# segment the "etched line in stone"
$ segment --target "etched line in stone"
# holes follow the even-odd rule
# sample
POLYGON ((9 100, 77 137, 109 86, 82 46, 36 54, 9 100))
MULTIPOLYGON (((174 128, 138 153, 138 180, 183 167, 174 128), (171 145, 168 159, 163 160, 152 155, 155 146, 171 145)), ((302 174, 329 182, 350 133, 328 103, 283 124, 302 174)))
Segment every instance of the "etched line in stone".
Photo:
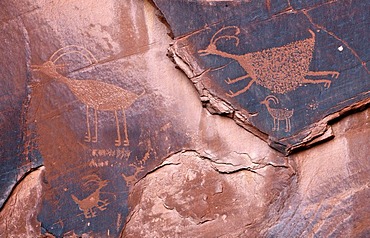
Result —
POLYGON ((275 97, 276 96, 270 95, 265 98, 266 99, 260 103, 264 105, 265 105, 269 113, 273 119, 273 126, 272 131, 279 131, 279 127, 280 127, 279 123, 281 120, 285 120, 286 125, 285 132, 290 132, 291 130, 291 117, 293 116, 294 110, 295 109, 289 110, 285 108, 281 109, 282 108, 271 108, 269 104, 270 100, 271 101, 275 104, 279 104, 279 100, 275 97))
POLYGON ((93 209, 99 209, 100 211, 104 211, 109 203, 108 204, 108 199, 103 200, 102 201, 100 197, 101 193, 101 189, 105 187, 108 183, 108 180, 102 180, 96 175, 91 175, 83 178, 84 179, 88 179, 88 181, 84 184, 85 186, 91 183, 97 184, 99 186, 90 195, 80 200, 80 199, 75 196, 76 195, 71 194, 71 196, 73 200, 78 206, 81 211, 83 211, 85 218, 89 218, 96 217, 96 211, 93 209))
POLYGON ((63 66, 57 65, 55 61, 59 60, 64 55, 76 53, 80 54, 91 63, 95 64, 97 61, 91 52, 82 47, 71 45, 62 48, 53 53, 49 60, 41 65, 33 65, 32 68, 35 71, 39 71, 59 82, 64 83, 79 100, 81 102, 86 105, 86 124, 87 130, 85 140, 87 142, 98 142, 98 111, 109 111, 114 112, 115 120, 117 131, 117 138, 115 141, 115 146, 129 146, 129 140, 127 128, 127 124, 124 110, 128 108, 141 96, 145 93, 145 91, 140 95, 138 95, 129 91, 114 85, 94 80, 79 80, 66 77, 60 74, 57 70, 63 66), (122 144, 119 122, 117 112, 122 110, 123 122, 123 132, 125 137, 122 144), (94 112, 94 135, 92 135, 89 120, 89 113, 91 107, 94 112))
POLYGON ((222 51, 217 48, 217 42, 221 40, 234 40, 236 48, 240 41, 238 36, 241 32, 238 26, 228 26, 220 29, 212 36, 210 43, 206 49, 197 51, 201 56, 212 55, 217 55, 225 58, 229 58, 238 62, 241 67, 245 70, 246 74, 234 79, 227 79, 226 84, 232 84, 247 79, 251 79, 244 88, 236 92, 229 91, 226 95, 230 97, 235 97, 249 90, 251 86, 255 83, 264 87, 275 93, 284 94, 295 89, 303 84, 318 84, 323 83, 326 88, 330 88, 331 82, 327 77, 334 78, 339 78, 339 72, 333 71, 323 71, 317 72, 308 70, 311 63, 315 44, 315 34, 312 30, 308 30, 312 36, 303 40, 295 41, 279 47, 270 48, 259 51, 249 53, 242 55, 237 55, 222 51), (224 34, 225 31, 233 31, 233 34, 224 34), (318 79, 306 78, 307 77, 323 77, 318 79))

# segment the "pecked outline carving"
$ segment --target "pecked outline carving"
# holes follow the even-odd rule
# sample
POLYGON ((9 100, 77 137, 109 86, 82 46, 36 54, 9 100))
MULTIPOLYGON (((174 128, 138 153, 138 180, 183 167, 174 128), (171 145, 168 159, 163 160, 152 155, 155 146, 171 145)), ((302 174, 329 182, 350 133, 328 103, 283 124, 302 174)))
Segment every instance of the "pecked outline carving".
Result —
POLYGON ((34 71, 39 71, 57 81, 65 84, 78 99, 81 102, 86 106, 86 124, 87 130, 85 138, 86 142, 98 142, 98 111, 109 111, 114 112, 117 134, 117 138, 115 141, 115 146, 129 146, 129 141, 125 111, 129 107, 140 97, 145 94, 145 91, 139 95, 114 85, 95 80, 79 80, 66 77, 60 74, 57 70, 64 67, 64 65, 59 65, 55 63, 62 57, 68 54, 76 53, 81 55, 91 63, 96 65, 97 61, 91 52, 83 47, 74 45, 70 45, 61 48, 52 54, 48 61, 45 62, 41 65, 33 65, 31 66, 34 71), (94 112, 94 136, 91 135, 89 116, 90 107, 94 112), (122 111, 123 119, 123 124, 124 140, 122 141, 118 116, 118 111, 122 111))
POLYGON ((73 200, 78 206, 81 211, 83 211, 85 218, 91 218, 96 217, 96 212, 93 210, 98 209, 102 211, 106 210, 107 205, 109 204, 108 199, 103 200, 102 201, 100 197, 101 193, 101 189, 108 185, 108 180, 102 180, 96 175, 90 175, 82 178, 84 180, 88 180, 83 184, 86 186, 90 183, 96 184, 99 186, 90 195, 80 200, 80 199, 75 196, 76 195, 71 194, 71 196, 73 200))
POLYGON ((259 51, 238 55, 219 50, 216 43, 220 40, 234 40, 236 48, 240 42, 238 35, 240 34, 240 28, 237 26, 227 26, 220 29, 213 35, 207 48, 198 52, 201 56, 212 55, 217 55, 225 58, 229 58, 238 62, 241 67, 245 70, 246 74, 238 78, 224 80, 228 84, 232 84, 250 78, 249 83, 242 89, 236 92, 229 91, 226 95, 230 97, 235 97, 249 90, 253 83, 260 85, 268 89, 274 93, 284 94, 295 89, 303 84, 315 84, 324 83, 325 87, 329 88, 331 84, 331 80, 325 79, 325 77, 338 78, 340 73, 336 71, 321 71, 317 72, 308 70, 311 62, 315 44, 315 34, 312 30, 308 30, 312 37, 303 40, 295 41, 279 47, 270 48, 259 51), (234 34, 220 34, 230 29, 233 30, 234 34), (324 78, 314 79, 306 78, 307 76, 320 77, 324 78))

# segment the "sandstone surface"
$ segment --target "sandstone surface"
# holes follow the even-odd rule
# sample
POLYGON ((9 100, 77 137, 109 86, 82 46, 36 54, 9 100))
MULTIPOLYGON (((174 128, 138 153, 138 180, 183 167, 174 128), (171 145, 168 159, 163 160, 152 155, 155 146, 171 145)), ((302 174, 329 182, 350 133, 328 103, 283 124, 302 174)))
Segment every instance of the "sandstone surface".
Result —
MULTIPOLYGON (((315 113, 313 122, 317 126, 307 141, 289 151, 276 145, 280 142, 251 122, 259 117, 242 110, 235 114, 235 100, 215 95, 225 89, 215 87, 209 74, 203 85, 198 84, 206 69, 193 67, 199 61, 192 58, 199 49, 185 39, 207 25, 212 28, 233 19, 235 8, 247 12, 244 23, 250 21, 267 22, 284 14, 304 15, 306 10, 316 19, 320 19, 320 13, 330 10, 334 27, 341 27, 341 39, 348 40, 350 36, 343 33, 349 25, 358 24, 358 29, 351 32, 357 37, 365 37, 362 26, 368 24, 369 16, 363 11, 370 5, 361 1, 234 1, 166 1, 162 0, 100 1, 69 1, 14 0, 0 2, 0 74, 0 237, 366 237, 370 236, 369 202, 370 160, 368 148, 370 144, 369 74, 365 70, 368 66, 369 47, 364 44, 337 45, 346 55, 340 63, 324 49, 326 44, 332 47, 335 37, 323 36, 313 67, 348 65, 348 70, 340 68, 340 77, 327 90, 321 85, 311 86, 319 88, 322 101, 329 89, 344 90, 344 95, 331 94, 341 100, 337 107, 330 101, 323 122, 315 113), (349 49, 360 52, 357 59, 349 49), (362 89, 362 94, 351 94, 362 89)), ((273 122, 265 110, 263 123, 271 129, 273 122)), ((221 58, 212 58, 208 64, 226 64, 221 58)), ((211 31, 202 44, 209 42, 211 31)), ((308 31, 299 35, 307 39, 308 31)))

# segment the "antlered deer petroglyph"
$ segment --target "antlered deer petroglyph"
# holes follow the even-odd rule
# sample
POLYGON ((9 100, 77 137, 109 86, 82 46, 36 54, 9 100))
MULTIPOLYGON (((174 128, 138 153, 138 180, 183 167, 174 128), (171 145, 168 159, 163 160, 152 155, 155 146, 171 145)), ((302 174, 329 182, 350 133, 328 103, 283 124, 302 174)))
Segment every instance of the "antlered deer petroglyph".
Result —
POLYGON ((91 218, 96 216, 96 211, 95 213, 94 208, 101 210, 99 211, 103 211, 105 210, 107 205, 109 204, 107 199, 105 200, 101 200, 100 197, 101 192, 100 190, 108 184, 108 180, 102 180, 96 175, 92 175, 90 176, 85 177, 82 179, 88 179, 87 183, 86 181, 84 185, 85 186, 86 186, 90 183, 97 184, 98 186, 95 190, 95 191, 85 198, 80 200, 76 196, 72 194, 71 196, 74 201, 79 207, 80 210, 83 211, 85 218, 91 218))
POLYGON ((265 105, 269 113, 273 118, 273 122, 274 124, 272 130, 275 131, 279 131, 279 121, 281 120, 285 120, 286 124, 285 132, 290 132, 291 130, 291 123, 290 119, 293 115, 294 111, 294 109, 290 110, 284 108, 284 109, 271 108, 269 104, 269 101, 275 102, 273 103, 278 105, 279 101, 275 96, 270 95, 266 97, 265 100, 260 103, 264 105, 265 105))
POLYGON ((131 92, 114 85, 94 80, 79 80, 66 77, 60 74, 57 70, 60 66, 54 63, 66 54, 78 53, 88 60, 93 64, 98 63, 90 51, 82 47, 72 45, 61 48, 50 57, 50 59, 41 65, 32 65, 33 70, 41 72, 59 82, 64 83, 79 100, 86 105, 86 119, 87 131, 85 141, 90 142, 98 142, 98 119, 97 111, 110 111, 114 112, 117 132, 117 138, 115 141, 115 146, 120 146, 122 142, 117 111, 122 111, 124 131, 125 138, 123 142, 125 146, 129 146, 129 142, 125 112, 124 110, 131 106, 133 102, 145 93, 145 91, 140 95, 131 92), (94 111, 94 136, 91 136, 91 133, 89 119, 89 110, 91 107, 94 111))
POLYGON ((241 32, 238 26, 229 26, 219 29, 212 37, 210 43, 206 49, 197 51, 201 56, 210 55, 215 55, 236 60, 246 73, 245 75, 234 79, 227 79, 226 84, 232 84, 245 79, 251 79, 247 85, 242 89, 236 92, 229 91, 226 96, 235 97, 245 92, 255 83, 269 89, 271 92, 283 94, 290 91, 294 90, 302 84, 316 84, 323 83, 326 88, 330 87, 331 81, 323 78, 326 77, 338 78, 340 72, 332 71, 322 71, 318 72, 310 71, 309 68, 312 58, 315 44, 315 33, 309 29, 311 37, 303 40, 295 41, 279 47, 265 49, 261 51, 253 52, 242 55, 236 55, 222 51, 217 48, 217 42, 222 39, 230 40, 234 40, 237 47, 240 41, 238 36, 241 32), (227 30, 231 30, 235 33, 231 35, 221 35, 227 30), (324 77, 319 79, 305 78, 308 76, 319 77, 324 77))

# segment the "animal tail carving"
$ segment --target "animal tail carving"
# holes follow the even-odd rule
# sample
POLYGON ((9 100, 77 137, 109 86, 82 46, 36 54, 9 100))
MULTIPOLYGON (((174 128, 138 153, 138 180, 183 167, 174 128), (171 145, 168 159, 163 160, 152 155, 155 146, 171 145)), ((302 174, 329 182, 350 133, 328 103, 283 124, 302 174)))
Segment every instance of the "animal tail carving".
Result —
POLYGON ((310 33, 313 39, 317 38, 316 37, 316 36, 315 32, 310 29, 307 30, 310 32, 310 33))

